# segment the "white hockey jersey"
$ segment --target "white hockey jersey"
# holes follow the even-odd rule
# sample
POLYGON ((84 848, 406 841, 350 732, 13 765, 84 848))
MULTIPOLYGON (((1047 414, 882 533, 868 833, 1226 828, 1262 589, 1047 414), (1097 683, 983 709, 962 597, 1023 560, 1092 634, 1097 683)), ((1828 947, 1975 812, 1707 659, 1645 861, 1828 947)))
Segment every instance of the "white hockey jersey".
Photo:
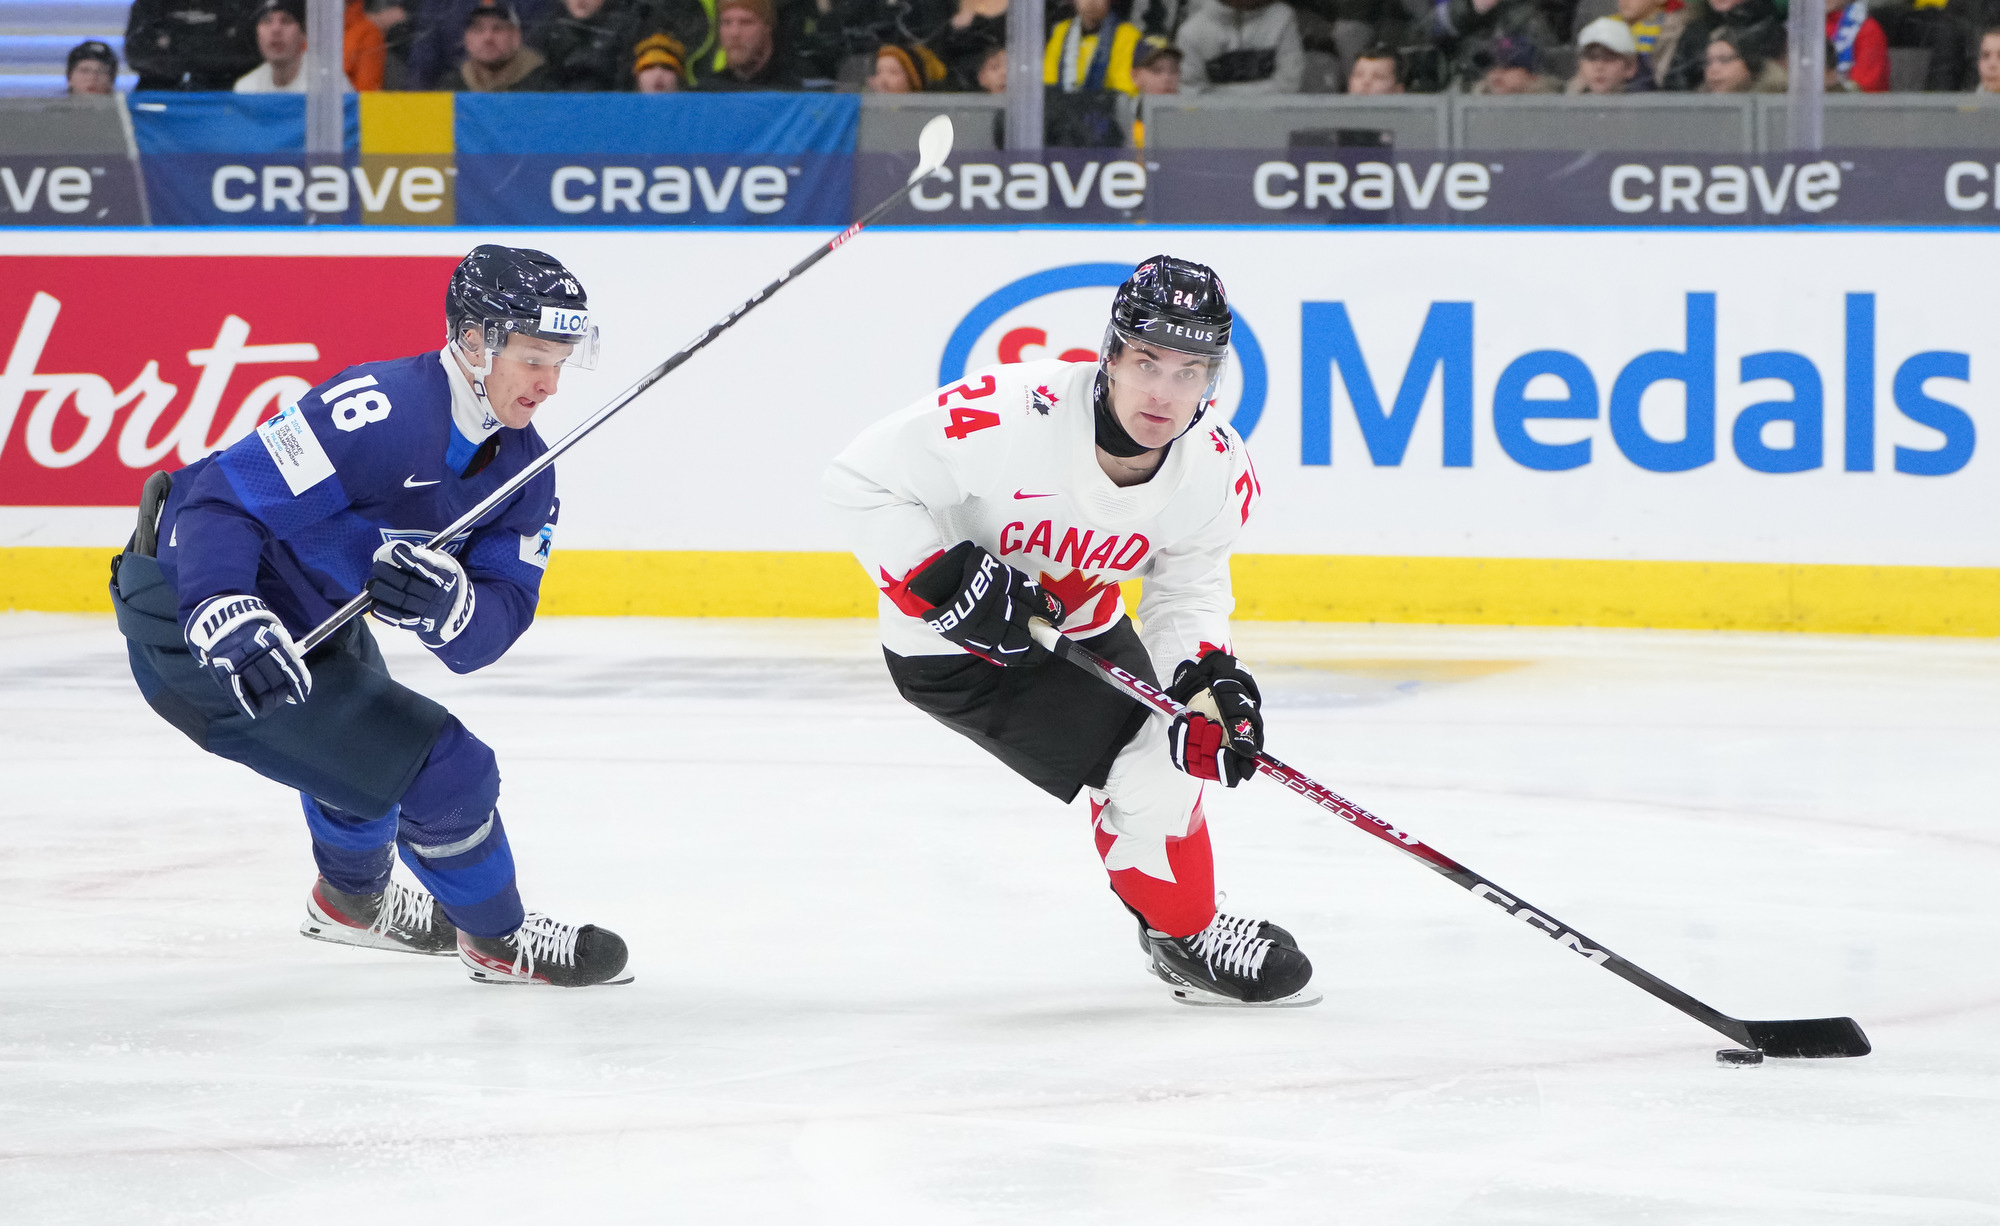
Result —
POLYGON ((1121 489, 1106 476, 1095 457, 1092 388, 1097 365, 1050 360, 988 367, 872 425, 835 459, 824 476, 825 491, 846 526, 857 557, 883 593, 879 606, 883 645, 900 656, 954 654, 963 650, 934 632, 917 616, 929 607, 906 589, 911 578, 941 552, 968 538, 1055 593, 1068 611, 1062 631, 1081 640, 1106 631, 1124 617, 1119 584, 1126 579, 1144 579, 1139 616, 1143 641, 1163 679, 1205 645, 1227 646, 1233 601, 1229 565, 1233 543, 1261 492, 1244 443, 1228 425, 1207 416, 1175 444, 1150 481, 1121 489))

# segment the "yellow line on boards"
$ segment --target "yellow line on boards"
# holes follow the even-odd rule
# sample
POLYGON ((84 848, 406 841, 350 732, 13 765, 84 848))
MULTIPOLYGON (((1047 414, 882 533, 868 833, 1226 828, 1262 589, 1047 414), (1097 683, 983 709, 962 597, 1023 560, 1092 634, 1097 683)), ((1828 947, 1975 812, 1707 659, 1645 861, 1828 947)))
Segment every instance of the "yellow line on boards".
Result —
MULTIPOLYGON (((1975 636, 2000 636, 2000 569, 1739 563, 1281 555, 1239 555, 1233 560, 1238 619, 1250 620, 1590 626, 1975 636)), ((876 611, 876 592, 851 555, 827 552, 557 550, 544 583, 540 611, 549 615, 723 617, 867 617, 876 611)), ((0 548, 0 609, 105 612, 110 549, 106 548, 0 548)), ((1139 583, 1126 584, 1127 607, 1136 609, 1139 583)))

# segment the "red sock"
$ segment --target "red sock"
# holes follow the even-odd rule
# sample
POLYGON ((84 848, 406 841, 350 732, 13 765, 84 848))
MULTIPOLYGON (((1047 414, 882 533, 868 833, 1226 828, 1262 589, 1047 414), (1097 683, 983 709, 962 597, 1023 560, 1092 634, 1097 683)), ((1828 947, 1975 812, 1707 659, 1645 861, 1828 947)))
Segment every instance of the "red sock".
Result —
MULTIPOLYGON (((1215 917, 1213 860, 1205 818, 1197 799, 1187 837, 1164 837, 1164 858, 1174 880, 1165 880, 1134 867, 1109 870, 1111 885, 1120 898, 1140 913, 1151 928, 1175 937, 1189 936, 1204 930, 1215 917)), ((1105 857, 1119 837, 1105 830, 1098 820, 1104 806, 1093 799, 1091 806, 1096 843, 1100 856, 1105 857)))

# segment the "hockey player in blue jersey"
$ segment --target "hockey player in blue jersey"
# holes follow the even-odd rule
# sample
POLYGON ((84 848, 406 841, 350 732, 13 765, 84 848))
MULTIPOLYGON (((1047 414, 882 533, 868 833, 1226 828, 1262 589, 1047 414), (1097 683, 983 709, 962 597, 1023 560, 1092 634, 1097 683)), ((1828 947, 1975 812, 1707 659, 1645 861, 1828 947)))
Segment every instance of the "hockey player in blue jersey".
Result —
POLYGON ((487 245, 475 249, 455 270, 446 293, 447 344, 437 352, 346 368, 230 448, 149 481, 134 541, 116 563, 111 591, 138 685, 151 707, 200 746, 299 791, 319 870, 301 932, 324 941, 458 957, 476 981, 576 986, 625 981, 626 945, 614 932, 524 911, 498 803, 500 777, 494 753, 439 704, 391 680, 365 620, 356 618, 307 654, 295 642, 365 586, 376 619, 410 631, 454 672, 471 672, 497 660, 532 622, 557 516, 553 469, 544 470, 459 537, 433 551, 422 545, 547 450, 529 420, 558 386, 562 366, 592 366, 597 344, 583 287, 557 260, 541 252, 487 245), (390 880, 396 851, 428 893, 390 880))

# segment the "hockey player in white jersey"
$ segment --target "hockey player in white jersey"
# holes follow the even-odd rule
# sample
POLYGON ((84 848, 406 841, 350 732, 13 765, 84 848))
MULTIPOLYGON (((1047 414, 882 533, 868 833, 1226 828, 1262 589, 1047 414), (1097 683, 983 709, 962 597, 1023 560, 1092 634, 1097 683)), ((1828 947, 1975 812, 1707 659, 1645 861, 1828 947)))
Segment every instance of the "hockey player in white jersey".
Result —
POLYGON ((1252 774, 1263 731, 1257 685, 1230 652, 1230 551, 1260 492, 1244 443, 1227 424, 1205 419, 1227 355, 1231 318, 1221 281, 1205 266, 1160 255, 1141 263, 1117 293, 1098 363, 1047 361, 989 367, 869 427, 830 466, 824 482, 868 573, 881 589, 880 620, 889 672, 903 696, 1066 804, 1088 787, 1096 843, 1114 891, 1137 918, 1152 970, 1190 1004, 1295 1005, 1316 1002, 1309 961, 1282 927, 1218 912, 1210 840, 1201 802, 1204 780, 1233 787, 1252 774), (1029 620, 1041 617, 1148 682, 1171 674, 1170 694, 1200 711, 1171 724, 1077 668, 1041 666, 1051 658, 1028 634, 1029 620), (1119 582, 1144 579, 1138 634, 1123 613, 1119 582))

